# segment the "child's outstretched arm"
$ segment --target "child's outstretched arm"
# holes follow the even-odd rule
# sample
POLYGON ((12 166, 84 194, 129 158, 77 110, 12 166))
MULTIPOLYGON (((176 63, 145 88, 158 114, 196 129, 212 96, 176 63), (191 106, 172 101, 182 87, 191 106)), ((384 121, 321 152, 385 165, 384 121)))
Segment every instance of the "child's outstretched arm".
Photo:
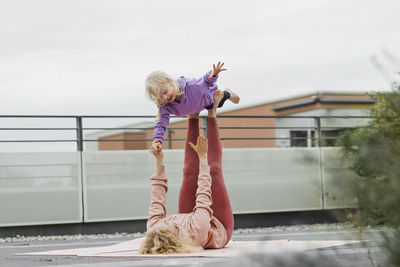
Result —
POLYGON ((167 126, 169 123, 170 117, 170 113, 160 112, 160 117, 158 121, 157 120, 154 127, 153 136, 153 141, 152 145, 150 149, 150 152, 154 154, 153 151, 157 153, 162 150, 162 144, 164 140, 164 135, 166 131, 167 126))
POLYGON ((224 68, 223 67, 224 63, 218 62, 217 65, 213 64, 213 69, 205 74, 201 79, 202 89, 207 90, 212 87, 217 85, 215 85, 215 84, 218 78, 218 74, 223 71, 225 71, 228 69, 224 68))

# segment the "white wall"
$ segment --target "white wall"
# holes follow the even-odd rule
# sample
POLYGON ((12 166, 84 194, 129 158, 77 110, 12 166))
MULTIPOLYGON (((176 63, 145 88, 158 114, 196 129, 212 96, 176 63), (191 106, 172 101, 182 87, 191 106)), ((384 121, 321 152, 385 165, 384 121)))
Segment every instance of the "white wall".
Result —
MULTIPOLYGON (((146 219, 150 200, 150 185, 149 178, 154 170, 154 157, 147 151, 90 151, 82 153, 83 168, 81 173, 81 152, 45 153, 0 153, 0 226, 44 224, 119 220, 146 219)), ((328 209, 352 205, 352 196, 344 194, 342 185, 352 174, 343 167, 338 148, 293 148, 265 148, 253 149, 223 149, 223 172, 234 213, 250 213, 328 209)), ((169 180, 169 189, 167 201, 168 214, 177 213, 179 187, 182 180, 183 158, 183 150, 165 150, 166 174, 169 180)))
POLYGON ((80 168, 80 154, 77 152, 70 152, 48 153, 44 152, 30 153, 24 153, 0 153, 0 226, 19 225, 45 224, 62 223, 82 222, 82 196, 80 168))

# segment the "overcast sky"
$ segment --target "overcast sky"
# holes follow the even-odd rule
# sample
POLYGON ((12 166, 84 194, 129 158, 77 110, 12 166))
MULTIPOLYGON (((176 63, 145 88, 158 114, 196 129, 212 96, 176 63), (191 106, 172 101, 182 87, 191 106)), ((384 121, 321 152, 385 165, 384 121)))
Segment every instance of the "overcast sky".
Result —
POLYGON ((288 96, 321 90, 340 91, 360 91, 383 90, 388 88, 387 82, 369 61, 372 54, 380 55, 384 47, 400 58, 400 4, 399 0, 387 1, 343 0, 327 1, 321 0, 299 1, 159 1, 150 0, 142 1, 56 0, 42 1, 0 0, 0 83, 1 97, 0 114, 153 115, 156 111, 154 104, 145 97, 144 81, 149 73, 155 70, 163 70, 175 78, 180 76, 199 77, 209 70, 217 60, 224 61, 228 71, 221 74, 218 83, 220 87, 228 87, 240 94, 242 102, 237 106, 227 103, 226 108, 240 107, 288 96))

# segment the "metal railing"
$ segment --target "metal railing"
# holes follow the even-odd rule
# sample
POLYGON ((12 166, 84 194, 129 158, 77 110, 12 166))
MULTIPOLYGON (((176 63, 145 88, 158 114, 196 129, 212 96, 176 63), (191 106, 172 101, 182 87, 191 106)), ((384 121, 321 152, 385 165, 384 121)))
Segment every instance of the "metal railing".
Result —
MULTIPOLYGON (((0 140, 0 143, 25 143, 48 142, 74 142, 77 146, 77 151, 83 151, 83 146, 84 142, 125 142, 152 141, 152 139, 84 139, 84 131, 103 130, 151 130, 153 127, 84 127, 84 119, 110 119, 114 118, 137 119, 154 119, 156 116, 137 115, 139 116, 87 116, 65 115, 0 115, 0 119, 5 118, 23 118, 28 119, 32 118, 49 119, 61 118, 70 119, 74 119, 76 123, 76 127, 61 127, 57 128, 51 127, 24 127, 0 128, 0 131, 51 131, 73 131, 77 134, 75 139, 52 139, 34 140, 30 139, 16 140, 0 140)), ((373 117, 367 116, 260 116, 238 115, 222 115, 217 118, 234 119, 240 118, 249 119, 303 119, 314 119, 314 126, 265 126, 245 126, 241 127, 235 126, 231 126, 219 127, 219 129, 226 129, 237 130, 241 129, 254 130, 281 129, 300 130, 315 130, 315 137, 233 137, 227 138, 221 137, 221 140, 297 140, 312 139, 319 148, 322 144, 322 129, 337 129, 358 128, 357 124, 353 127, 331 126, 324 127, 320 124, 322 119, 370 119, 373 117)), ((167 138, 164 140, 168 142, 175 141, 184 141, 184 138, 171 138, 170 130, 186 130, 186 127, 171 127, 167 129, 167 138)), ((203 120, 203 125, 207 125, 208 116, 200 116, 200 119, 203 120)), ((207 126, 198 127, 203 130, 205 136, 207 131, 207 126)), ((171 119, 182 118, 186 118, 186 116, 182 117, 176 116, 171 116, 171 119)), ((335 139, 338 137, 332 137, 326 136, 325 139, 335 139)))
MULTIPOLYGON (((71 142, 71 148, 78 151, 62 153, 58 150, 54 153, 1 153, 0 180, 4 186, 0 195, 0 210, 2 215, 0 219, 0 226, 8 226, 42 224, 129 220, 146 218, 147 212, 145 205, 135 205, 135 213, 125 207, 128 199, 134 203, 142 203, 147 195, 150 154, 145 151, 132 151, 119 153, 85 152, 84 142, 122 142, 152 141, 152 139, 92 139, 85 137, 85 131, 111 130, 153 130, 138 123, 135 127, 93 127, 91 119, 101 119, 100 125, 104 125, 104 119, 154 119, 156 116, 62 116, 0 115, 0 131, 8 135, 0 135, 0 143, 55 142, 71 142), (30 139, 25 131, 69 132, 73 134, 72 138, 49 139, 49 135, 40 140, 30 139), (26 125, 25 120, 17 122, 16 127, 7 127, 3 119, 11 119, 13 123, 17 118, 28 119, 42 119, 51 127, 37 127, 42 120, 26 125), (68 119, 68 127, 48 119, 63 119, 68 119), (20 140, 6 130, 22 132, 20 140), (42 204, 51 202, 50 207, 42 204)), ((234 149, 224 151, 226 169, 224 176, 229 177, 228 184, 231 202, 242 203, 236 207, 236 212, 246 214, 253 213, 327 209, 339 207, 335 199, 343 200, 341 189, 337 191, 332 186, 334 177, 330 170, 343 167, 335 158, 335 150, 322 148, 323 130, 337 129, 336 124, 329 124, 327 119, 357 119, 343 125, 352 126, 339 128, 353 128, 361 125, 356 123, 372 118, 367 116, 218 116, 221 130, 245 130, 246 137, 225 137, 222 132, 222 140, 313 140, 315 148, 290 150, 286 149, 234 149), (307 137, 292 137, 289 130, 307 130, 307 137), (243 126, 234 125, 234 119, 248 119, 258 124, 247 123, 243 126), (252 131, 269 130, 259 137, 250 137, 252 131), (263 201, 253 198, 254 192, 262 192, 263 201), (258 164, 256 170, 250 168, 250 164, 258 164), (294 182, 298 189, 289 191, 294 182), (282 131, 282 137, 275 137, 280 135, 275 133, 282 131), (306 120, 295 125, 301 118, 306 120), (309 135, 309 131, 314 131, 314 136, 309 135), (269 124, 270 120, 275 120, 275 124, 269 124), (234 159, 240 158, 241 165, 234 159), (267 135, 275 130, 274 135, 267 135), (288 121, 279 119, 296 119, 288 121), (306 160, 299 161, 303 156, 306 160), (327 167, 324 162, 330 162, 327 167)), ((182 151, 169 151, 170 155, 165 159, 169 166, 182 168, 182 151)), ((171 171, 169 179, 180 182, 181 173, 171 171)), ((207 116, 200 116, 203 121, 201 129, 207 133, 207 116)), ((186 130, 186 127, 176 127, 172 124, 170 130, 186 130)), ((171 183, 171 190, 179 190, 178 183, 171 183)), ((183 141, 183 138, 167 138, 166 141, 183 141)), ((177 203, 179 199, 171 197, 168 203, 177 203)), ((337 137, 323 137, 331 140, 337 137)), ((340 172, 341 178, 346 177, 340 172)))

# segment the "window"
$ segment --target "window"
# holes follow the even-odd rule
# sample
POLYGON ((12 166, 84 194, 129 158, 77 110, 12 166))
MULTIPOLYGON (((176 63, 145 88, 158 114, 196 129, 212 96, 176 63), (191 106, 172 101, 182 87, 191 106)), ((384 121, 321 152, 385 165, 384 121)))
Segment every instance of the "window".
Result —
MULTIPOLYGON (((314 130, 311 131, 302 130, 298 131, 290 131, 290 147, 313 147, 317 146, 318 142, 318 136, 314 130)), ((336 129, 334 130, 322 130, 321 133, 322 137, 321 144, 324 147, 330 147, 335 146, 338 139, 344 130, 342 129, 336 129)))
POLYGON ((307 131, 290 131, 290 146, 293 147, 307 147, 307 131))
MULTIPOLYGON (((343 129, 339 129, 337 130, 322 130, 321 133, 322 140, 321 141, 321 146, 324 147, 331 147, 335 146, 337 141, 340 136, 344 131, 343 129)), ((312 146, 315 147, 317 143, 318 139, 317 141, 318 136, 316 136, 314 131, 312 131, 311 134, 312 146)))

